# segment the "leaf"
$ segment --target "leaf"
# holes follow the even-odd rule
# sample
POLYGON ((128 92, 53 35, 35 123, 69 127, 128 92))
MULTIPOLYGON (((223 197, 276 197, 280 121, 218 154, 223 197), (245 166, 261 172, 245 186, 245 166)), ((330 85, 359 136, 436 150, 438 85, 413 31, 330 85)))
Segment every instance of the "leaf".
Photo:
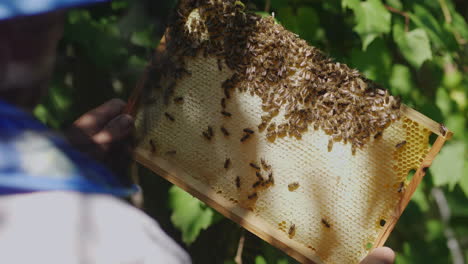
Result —
POLYGON ((465 132, 466 123, 465 118, 462 113, 453 113, 455 114, 451 114, 445 118, 445 123, 446 127, 450 128, 450 130, 454 133, 454 137, 457 138, 462 138, 465 132))
POLYGON ((443 236, 443 226, 440 220, 435 220, 431 219, 426 222, 426 228, 427 230, 426 239, 428 242, 432 242, 442 236, 443 236))
POLYGON ((298 8, 294 10, 289 7, 280 9, 279 8, 278 15, 278 20, 289 30, 299 35, 303 39, 310 43, 314 43, 322 39, 324 34, 323 29, 320 28, 319 19, 317 12, 312 8, 308 7, 304 7, 298 8))
POLYGON ((414 86, 413 80, 412 79, 412 75, 410 70, 407 66, 399 64, 394 64, 392 70, 391 76, 389 81, 392 94, 399 95, 408 96, 414 86))
POLYGON ((454 27, 450 29, 455 33, 461 34, 459 35, 466 40, 468 40, 468 24, 465 20, 464 17, 454 10, 452 12, 453 23, 448 25, 450 25, 454 27))
POLYGON ((430 168, 433 179, 436 186, 448 185, 450 190, 453 190, 454 187, 459 181, 461 179, 464 172, 464 163, 463 159, 465 155, 465 143, 462 141, 454 141, 449 144, 443 147, 441 151, 434 161, 430 168))
POLYGON ((452 70, 447 72, 446 73, 443 78, 443 85, 449 88, 456 88, 459 86, 463 79, 463 74, 457 69, 452 70))
MULTIPOLYGON (((452 90, 450 93, 450 98, 457 103, 460 109, 465 109, 467 104, 467 98, 466 93, 468 90, 467 91, 461 90, 452 90)), ((462 86, 461 85, 462 89, 466 89, 462 86)), ((466 85, 465 87, 467 87, 466 85)))
POLYGON ((342 0, 342 7, 343 9, 348 8, 352 9, 357 8, 358 8, 360 4, 360 0, 342 0))
POLYGON ((446 117, 450 115, 452 108, 451 104, 451 100, 447 91, 444 87, 440 86, 442 87, 437 88, 435 99, 435 103, 438 108, 439 108, 443 115, 443 116, 447 116, 446 117))
POLYGON ((459 217, 468 217, 468 206, 466 206, 468 202, 468 198, 461 189, 462 188, 455 188, 453 191, 449 192, 445 192, 446 199, 450 209, 451 213, 451 218, 453 219, 459 217))
POLYGON ((467 197, 468 197, 468 159, 466 158, 465 158, 463 174, 461 180, 460 178, 459 184, 461 188, 467 197))
POLYGON ((129 2, 127 1, 123 1, 119 0, 121 1, 112 1, 111 6, 113 10, 118 10, 125 9, 129 7, 129 2))
POLYGON ((424 212, 428 212, 428 211, 430 207, 424 192, 423 190, 425 182, 421 182, 411 198, 411 201, 415 202, 418 206, 421 211, 424 212))
POLYGON ((385 7, 380 0, 368 0, 357 5, 353 2, 352 4, 355 15, 356 21, 356 25, 353 29, 360 35, 362 42, 362 49, 366 50, 370 43, 379 36, 385 33, 389 33, 391 29, 391 14, 385 7))
POLYGON ((386 0, 386 3, 390 6, 398 10, 402 10, 403 9, 403 5, 400 0, 386 0))
POLYGON ((257 256, 256 256, 255 260, 255 264, 267 264, 267 263, 263 256, 259 255, 257 256))
POLYGON ((440 26, 444 23, 439 22, 431 13, 428 9, 420 5, 416 4, 414 7, 414 13, 409 13, 410 18, 413 23, 419 28, 423 29, 428 35, 433 45, 436 50, 443 49, 447 49, 456 50, 458 46, 454 38, 452 33, 440 26))
POLYGON ((368 78, 372 80, 376 81, 386 86, 389 78, 389 74, 391 70, 391 66, 392 60, 390 52, 382 38, 379 38, 372 43, 367 50, 363 51, 358 48, 353 49, 351 53, 351 65, 356 68, 361 72, 368 78))
POLYGON ((421 29, 416 29, 409 32, 404 32, 400 25, 395 25, 393 30, 393 34, 394 40, 397 44, 401 53, 410 64, 417 69, 421 66, 424 61, 432 59, 432 54, 430 45, 428 37, 425 31, 421 29))
POLYGON ((147 27, 147 29, 140 31, 133 32, 130 40, 132 44, 144 47, 151 48, 155 47, 157 42, 152 37, 154 34, 151 27, 147 27))
POLYGON ((169 206, 173 211, 171 215, 171 220, 175 227, 179 229, 182 233, 182 239, 186 244, 190 244, 195 241, 201 231, 209 227, 212 223, 213 213, 212 209, 205 207, 203 203, 186 192, 176 186, 172 186, 169 190, 169 206))

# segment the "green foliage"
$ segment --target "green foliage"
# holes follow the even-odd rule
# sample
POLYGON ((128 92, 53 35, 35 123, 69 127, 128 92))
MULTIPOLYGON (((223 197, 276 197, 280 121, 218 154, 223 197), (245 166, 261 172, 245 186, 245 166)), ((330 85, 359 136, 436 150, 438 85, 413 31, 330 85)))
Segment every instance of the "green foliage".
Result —
POLYGON ((261 256, 260 255, 256 257, 255 260, 255 264, 267 264, 266 260, 261 256))
POLYGON ((454 186, 459 182, 462 177, 464 168, 464 164, 463 157, 465 153, 465 146, 464 142, 460 141, 455 141, 448 144, 442 149, 439 155, 431 167, 431 172, 434 176, 434 185, 439 186, 448 185, 450 190, 453 190, 454 186))
POLYGON ((354 48, 351 52, 350 56, 351 64, 350 66, 357 68, 360 72, 364 73, 366 77, 373 80, 385 85, 387 84, 391 70, 392 57, 386 43, 382 38, 379 38, 374 41, 371 44, 366 50, 361 50, 361 48, 354 48))
POLYGON ((391 28, 391 16, 390 12, 386 9, 380 0, 368 0, 364 2, 351 1, 343 6, 349 7, 353 10, 355 14, 356 24, 354 30, 360 35, 362 42, 362 49, 365 50, 372 41, 379 36, 386 33, 389 33, 391 28))
POLYGON ((401 25, 396 24, 393 29, 393 37, 399 48, 401 52, 406 59, 413 67, 418 68, 422 65, 423 62, 432 58, 432 54, 428 37, 426 33, 423 29, 415 29, 409 32, 404 32, 403 27, 402 29, 401 25))
POLYGON ((197 238, 201 230, 208 228, 211 224, 213 219, 213 212, 211 208, 207 207, 201 202, 183 190, 175 186, 173 186, 169 191, 169 206, 173 211, 171 216, 171 220, 175 227, 182 231, 182 239, 185 243, 190 244, 197 238))
MULTIPOLYGON (((387 245, 397 251, 397 263, 448 263, 452 261, 438 207, 431 194, 432 187, 439 186, 444 191, 452 214, 450 223, 468 261, 468 209, 468 109, 467 105, 468 85, 468 2, 451 0, 438 1, 414 0, 329 0, 325 1, 305 0, 251 0, 243 2, 259 14, 268 15, 274 12, 276 21, 327 53, 332 57, 357 69, 389 89, 391 93, 402 97, 403 102, 435 120, 444 124, 455 133, 434 162, 388 241, 387 245)), ((177 0, 154 1, 148 0, 119 0, 70 11, 66 22, 64 37, 59 46, 59 59, 49 95, 34 112, 39 119, 55 128, 63 128, 84 112, 115 96, 127 99, 164 30, 167 16, 177 0)), ((149 191, 145 193, 146 209, 175 240, 186 246, 195 263, 233 263, 242 229, 181 190, 150 174, 142 174, 142 185, 149 191)), ((290 257, 245 231, 246 239, 243 257, 244 263, 296 263, 290 257)))
POLYGON ((403 97, 404 98, 408 98, 409 95, 414 86, 414 82, 412 76, 412 74, 410 70, 407 66, 399 64, 394 64, 392 68, 391 77, 390 75, 389 83, 389 87, 393 90, 395 95, 399 95, 403 97))

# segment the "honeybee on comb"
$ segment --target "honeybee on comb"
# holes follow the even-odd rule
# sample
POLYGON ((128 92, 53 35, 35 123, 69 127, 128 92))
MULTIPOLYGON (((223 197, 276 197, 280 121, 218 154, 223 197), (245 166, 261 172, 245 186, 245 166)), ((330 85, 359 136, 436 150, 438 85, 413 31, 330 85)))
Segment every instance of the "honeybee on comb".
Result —
POLYGON ((174 122, 175 120, 175 118, 170 114, 166 112, 164 113, 166 117, 166 118, 170 121, 174 122))
POLYGON ((254 200, 258 198, 258 194, 255 192, 251 194, 246 197, 250 200, 254 200))
POLYGON ((242 130, 246 133, 250 134, 254 134, 254 131, 249 128, 245 128, 242 130))
POLYGON ((150 149, 150 153, 153 154, 156 152, 156 146, 153 140, 151 138, 149 141, 150 149))
POLYGON ((262 157, 261 160, 261 165, 264 170, 269 170, 271 169, 271 165, 267 164, 267 163, 262 157))
POLYGON ((230 158, 226 158, 225 162, 224 163, 224 168, 227 169, 230 167, 231 162, 230 158))
POLYGON ((178 104, 183 103, 184 99, 183 97, 175 97, 174 99, 174 103, 178 104))
POLYGON ((241 137, 240 141, 243 142, 247 140, 250 136, 250 134, 245 134, 241 137))
POLYGON ((298 186, 300 186, 298 182, 295 182, 288 184, 288 190, 292 192, 293 191, 294 191, 300 187, 298 186))
POLYGON ((223 126, 222 125, 220 129, 224 136, 229 136, 230 134, 228 130, 223 126))
POLYGON ((258 171, 260 170, 260 167, 256 164, 252 162, 248 164, 250 165, 249 166, 253 168, 258 171))
POLYGON ((326 228, 330 228, 331 227, 330 223, 325 219, 323 218, 322 217, 321 222, 326 228))
POLYGON ((221 110, 221 114, 226 117, 230 117, 233 115, 231 113, 223 110, 222 112, 221 110))
POLYGON ((396 149, 400 149, 407 144, 406 140, 404 140, 400 142, 395 145, 396 149))
POLYGON ((295 236, 296 232, 296 228, 295 224, 292 224, 289 229, 288 232, 289 239, 290 237, 291 239, 295 236))

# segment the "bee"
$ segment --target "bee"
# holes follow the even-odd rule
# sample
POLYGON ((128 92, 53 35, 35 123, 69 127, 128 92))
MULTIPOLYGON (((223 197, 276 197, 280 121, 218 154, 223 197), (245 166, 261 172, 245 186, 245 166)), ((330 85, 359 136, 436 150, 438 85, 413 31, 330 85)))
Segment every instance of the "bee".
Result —
POLYGON ((264 170, 269 170, 271 169, 271 165, 268 165, 264 159, 262 157, 261 160, 261 165, 264 170))
POLYGON ((224 135, 225 136, 229 136, 230 134, 227 129, 222 126, 221 127, 220 129, 224 135))
POLYGON ((447 127, 446 127, 442 124, 440 124, 439 129, 439 130, 442 135, 443 136, 445 137, 448 130, 447 127))
POLYGON ((222 62, 221 59, 217 59, 217 62, 218 70, 221 71, 223 70, 222 66, 222 62))
POLYGON ((289 184, 288 185, 288 190, 292 192, 293 191, 294 191, 300 187, 299 183, 298 182, 294 182, 289 184))
POLYGON ((262 181, 260 180, 258 181, 257 181, 251 186, 254 188, 256 188, 262 184, 262 181))
POLYGON ((154 154, 156 151, 156 146, 153 140, 151 138, 149 141, 150 146, 150 150, 151 154, 154 154))
POLYGON ((356 150, 357 148, 355 144, 354 143, 351 147, 352 156, 353 155, 357 154, 356 153, 356 150))
POLYGON ((397 193, 401 193, 404 189, 404 185, 405 186, 404 182, 401 182, 397 191, 399 192, 397 193))
POLYGON ((268 175, 268 182, 274 185, 275 181, 274 183, 273 173, 271 171, 268 175))
POLYGON ((243 142, 249 138, 250 136, 250 134, 244 134, 242 138, 241 137, 240 141, 243 142))
POLYGON ((327 228, 330 228, 331 226, 327 220, 323 218, 322 217, 321 221, 323 225, 327 228))
POLYGON ((378 132, 374 135, 374 139, 380 139, 382 136, 382 132, 378 132))
POLYGON ((226 117, 230 117, 233 115, 231 113, 223 110, 224 111, 220 111, 222 112, 220 113, 226 117))
POLYGON ((230 99, 230 95, 229 88, 225 87, 227 88, 224 88, 224 92, 225 98, 230 99))
POLYGON ((242 130, 246 133, 250 134, 254 134, 254 131, 249 128, 245 128, 242 130))
POLYGON ((260 169, 260 168, 257 164, 250 162, 252 163, 249 163, 250 166, 255 169, 259 171, 260 169))
POLYGON ((405 145, 406 145, 407 142, 404 140, 400 142, 395 145, 396 149, 400 149, 401 148, 405 145))
POLYGON ((208 132, 204 131, 203 130, 202 134, 206 139, 210 141, 212 137, 211 136, 208 132))
POLYGON ((256 177, 261 181, 263 181, 264 180, 262 174, 261 173, 257 171, 256 173, 256 177))
POLYGON ((207 132, 210 137, 210 138, 214 136, 214 134, 213 130, 211 126, 208 126, 207 132))
POLYGON ((253 193, 247 196, 249 197, 246 197, 250 200, 255 199, 259 198, 258 197, 257 193, 255 192, 253 193))
POLYGON ((226 107, 226 98, 222 98, 221 101, 221 106, 224 110, 226 107))
POLYGON ((183 97, 175 97, 174 99, 174 103, 178 103, 177 104, 183 103, 184 99, 183 97))
POLYGON ((379 223, 381 227, 385 226, 386 222, 386 220, 382 219, 381 219, 379 223))
POLYGON ((241 183, 240 178, 241 177, 237 176, 235 181, 237 189, 238 188, 240 188, 241 187, 241 183))
POLYGON ((333 147, 333 142, 334 144, 333 139, 330 138, 328 142, 328 152, 331 152, 333 147))
POLYGON ((295 235, 296 231, 296 227, 295 224, 292 224, 289 229, 288 231, 288 235, 291 240, 295 235))
POLYGON ((176 150, 170 150, 165 153, 167 155, 175 155, 176 154, 176 150))
POLYGON ((174 117, 170 114, 166 112, 164 113, 167 119, 173 122, 175 121, 174 117))
POLYGON ((263 121, 262 122, 259 126, 258 124, 258 129, 261 133, 264 129, 265 131, 266 125, 267 127, 267 122, 263 121))
POLYGON ((230 167, 231 162, 230 158, 226 158, 225 162, 224 163, 224 168, 227 169, 230 167))
POLYGON ((281 138, 284 138, 282 137, 286 136, 288 128, 289 128, 289 126, 286 122, 285 124, 282 124, 278 126, 277 136, 281 138))

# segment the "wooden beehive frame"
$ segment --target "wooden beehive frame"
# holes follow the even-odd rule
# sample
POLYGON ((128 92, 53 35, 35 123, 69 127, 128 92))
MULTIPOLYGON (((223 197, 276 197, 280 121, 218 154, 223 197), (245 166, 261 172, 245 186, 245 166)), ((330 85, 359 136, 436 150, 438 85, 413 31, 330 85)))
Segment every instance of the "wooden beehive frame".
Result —
MULTIPOLYGON (((297 260, 302 263, 321 263, 320 259, 308 248, 301 244, 293 240, 289 239, 287 235, 277 229, 273 228, 259 217, 252 215, 250 211, 237 205, 229 201, 219 194, 213 191, 210 186, 198 181, 172 163, 142 147, 137 147, 134 151, 134 160, 141 164, 172 183, 183 189, 217 211, 256 235, 272 245, 280 249, 297 260)), ((401 109, 403 115, 427 128, 433 133, 437 135, 437 138, 426 156, 405 190, 402 198, 394 210, 393 217, 388 220, 384 228, 382 229, 372 247, 373 248, 383 246, 410 200, 413 194, 425 175, 428 168, 446 141, 454 134, 450 131, 441 129, 441 125, 413 109, 402 104, 401 109)), ((138 110, 141 96, 143 89, 148 78, 148 71, 146 71, 141 78, 128 102, 125 112, 135 116, 138 110)), ((163 38, 158 46, 152 63, 160 63, 161 54, 165 53, 165 39, 163 38)), ((151 68, 150 64, 147 69, 151 68)))

